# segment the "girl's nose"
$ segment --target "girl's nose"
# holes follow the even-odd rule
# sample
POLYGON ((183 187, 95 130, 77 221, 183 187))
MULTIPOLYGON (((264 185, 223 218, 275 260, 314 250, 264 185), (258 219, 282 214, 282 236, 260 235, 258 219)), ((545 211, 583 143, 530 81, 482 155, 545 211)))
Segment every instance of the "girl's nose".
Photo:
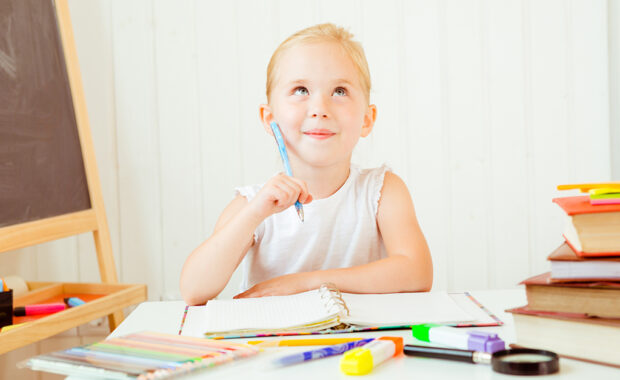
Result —
POLYGON ((326 118, 328 117, 326 113, 320 112, 315 112, 310 116, 313 118, 326 118))
POLYGON ((322 96, 315 96, 310 106, 309 113, 311 118, 319 118, 323 119, 328 118, 327 106, 322 96))

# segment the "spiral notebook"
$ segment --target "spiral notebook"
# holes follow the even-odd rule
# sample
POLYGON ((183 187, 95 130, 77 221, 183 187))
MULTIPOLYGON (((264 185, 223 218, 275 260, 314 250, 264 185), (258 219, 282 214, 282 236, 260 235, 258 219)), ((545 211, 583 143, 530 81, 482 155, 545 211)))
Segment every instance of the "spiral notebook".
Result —
POLYGON ((372 294, 359 294, 341 293, 336 289, 325 285, 318 289, 293 295, 227 300, 211 300, 204 306, 187 307, 179 334, 187 336, 222 338, 240 338, 275 335, 316 334, 366 331, 380 329, 407 328, 411 325, 421 323, 437 323, 458 326, 497 326, 503 323, 490 313, 467 293, 453 295, 446 292, 372 294))

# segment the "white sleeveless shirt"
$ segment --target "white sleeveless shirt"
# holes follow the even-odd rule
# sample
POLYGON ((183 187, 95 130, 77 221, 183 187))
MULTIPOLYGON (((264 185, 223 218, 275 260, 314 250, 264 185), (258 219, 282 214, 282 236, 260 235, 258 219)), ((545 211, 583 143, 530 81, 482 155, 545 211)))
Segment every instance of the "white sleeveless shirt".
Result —
MULTIPOLYGON (((377 225, 376 216, 385 174, 390 169, 384 165, 378 168, 362 169, 352 163, 348 179, 338 191, 327 198, 315 200, 308 204, 303 205, 305 220, 301 222, 293 205, 280 213, 271 215, 259 225, 254 234, 254 243, 242 261, 242 279, 240 290, 242 292, 263 281, 286 274, 328 269, 349 267, 364 264, 387 257, 386 251, 377 225)), ((253 185, 234 189, 236 193, 251 200, 264 185, 253 185)))

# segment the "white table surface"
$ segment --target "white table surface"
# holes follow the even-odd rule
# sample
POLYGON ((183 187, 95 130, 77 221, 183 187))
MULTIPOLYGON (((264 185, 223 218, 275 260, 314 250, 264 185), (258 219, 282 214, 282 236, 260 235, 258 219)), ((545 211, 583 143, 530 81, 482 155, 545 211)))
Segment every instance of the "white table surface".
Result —
MULTIPOLYGON (((283 354, 306 350, 310 348, 286 347, 270 348, 265 352, 253 357, 199 372, 182 378, 185 379, 212 378, 248 378, 253 380, 264 379, 276 380, 281 379, 353 379, 339 371, 340 355, 282 368, 273 369, 268 366, 272 359, 283 354)), ((464 379, 498 379, 533 378, 524 376, 513 376, 496 373, 487 365, 479 365, 441 360, 401 356, 387 361, 378 366, 363 378, 402 379, 441 379, 445 378, 464 379)), ((185 306, 183 301, 169 301, 167 302, 144 302, 135 309, 109 337, 114 337, 145 330, 177 334, 185 306)), ((508 343, 514 343, 515 337, 512 316, 503 310, 526 304, 525 294, 522 289, 512 290, 470 291, 473 296, 504 322, 505 326, 497 327, 475 328, 495 332, 508 343)), ((540 378, 592 380, 620 379, 620 370, 604 366, 566 359, 560 359, 560 372, 554 375, 536 377, 540 378)), ((345 334, 347 336, 375 337, 373 336, 403 336, 405 344, 419 344, 411 335, 410 330, 393 330, 389 331, 345 334)), ((235 342, 246 342, 248 339, 234 339, 235 342)), ((260 338, 263 340, 279 338, 260 338)))

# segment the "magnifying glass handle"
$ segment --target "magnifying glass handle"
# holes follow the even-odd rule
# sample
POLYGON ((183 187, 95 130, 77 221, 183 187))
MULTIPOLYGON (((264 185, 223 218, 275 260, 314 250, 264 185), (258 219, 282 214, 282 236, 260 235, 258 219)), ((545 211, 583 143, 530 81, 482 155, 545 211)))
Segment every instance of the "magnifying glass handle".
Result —
POLYGON ((404 354, 410 356, 444 359, 449 360, 478 364, 479 363, 489 364, 491 360, 491 354, 475 351, 451 348, 435 347, 412 345, 404 345, 404 354))

